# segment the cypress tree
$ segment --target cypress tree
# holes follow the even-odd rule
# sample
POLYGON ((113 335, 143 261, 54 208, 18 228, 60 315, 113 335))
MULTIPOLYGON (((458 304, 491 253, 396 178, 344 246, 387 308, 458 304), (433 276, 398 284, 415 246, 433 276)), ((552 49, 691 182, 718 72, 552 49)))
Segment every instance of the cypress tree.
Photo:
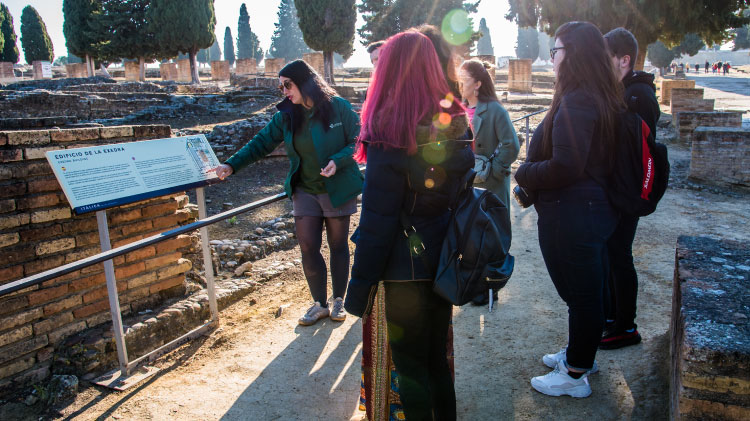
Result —
POLYGON ((17 45, 17 37, 14 29, 13 18, 8 8, 5 4, 0 3, 0 31, 4 40, 4 45, 0 53, 0 61, 6 62, 17 63, 19 60, 20 55, 17 45))
POLYGON ((246 58, 255 58, 258 63, 263 59, 263 51, 260 47, 260 44, 256 34, 251 29, 246 4, 243 3, 240 8, 240 15, 238 21, 237 50, 237 58, 243 59, 246 58))
POLYGON ((69 52, 85 59, 89 76, 94 76, 93 59, 97 54, 97 49, 99 45, 103 40, 98 37, 102 33, 91 25, 96 21, 95 13, 101 12, 101 2, 97 0, 63 0, 63 13, 64 17, 63 32, 66 39, 66 46, 69 52))
POLYGON ((290 61, 301 58, 303 54, 313 51, 305 44, 299 25, 299 21, 296 9, 292 0, 281 0, 278 13, 278 21, 275 25, 276 29, 272 38, 269 53, 273 58, 283 58, 287 61, 290 61))
POLYGON ((235 59, 235 54, 233 40, 230 27, 227 26, 225 30, 224 41, 224 59, 229 62, 230 67, 234 65, 235 59))
MULTIPOLYGON (((4 33, 0 30, 0 61, 2 61, 1 59, 1 55, 4 49, 5 41, 5 37, 4 33)), ((5 16, 2 10, 0 8, 0 29, 5 19, 5 16)))
POLYGON ((46 29, 46 26, 37 11, 31 6, 27 6, 22 10, 21 21, 21 42, 26 62, 30 64, 34 61, 47 61, 52 62, 54 57, 53 46, 46 29))
POLYGON ((333 53, 337 52, 348 58, 353 51, 354 32, 357 12, 354 0, 295 0, 295 4, 299 18, 299 24, 306 44, 316 51, 323 51, 324 58, 325 78, 328 83, 333 84, 333 53))
POLYGON ((524 27, 526 28, 519 27, 518 30, 516 52, 516 56, 520 59, 530 59, 534 62, 539 56, 539 50, 538 31, 532 27, 524 27))
POLYGON ((150 29, 155 35, 155 40, 170 57, 182 52, 188 53, 191 65, 192 83, 200 84, 196 59, 197 52, 202 48, 207 48, 215 42, 215 26, 216 22, 213 4, 213 0, 151 0, 151 6, 147 14, 150 29))
POLYGON ((218 40, 215 40, 214 42, 208 50, 209 62, 213 61, 217 61, 221 60, 221 55, 222 53, 218 43, 218 40))
POLYGON ((480 25, 479 30, 481 34, 481 37, 478 42, 477 47, 477 55, 490 55, 494 56, 494 51, 488 26, 487 26, 485 18, 480 19, 480 25))

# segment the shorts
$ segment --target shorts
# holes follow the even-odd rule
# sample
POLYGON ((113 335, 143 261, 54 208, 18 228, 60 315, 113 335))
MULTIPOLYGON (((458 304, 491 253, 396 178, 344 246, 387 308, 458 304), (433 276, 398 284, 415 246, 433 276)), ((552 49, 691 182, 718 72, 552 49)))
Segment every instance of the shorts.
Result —
POLYGON ((296 217, 307 216, 326 217, 335 217, 348 216, 356 213, 356 197, 351 199, 343 204, 339 208, 334 208, 327 193, 321 194, 312 194, 299 189, 294 189, 292 197, 293 205, 293 215, 296 217))

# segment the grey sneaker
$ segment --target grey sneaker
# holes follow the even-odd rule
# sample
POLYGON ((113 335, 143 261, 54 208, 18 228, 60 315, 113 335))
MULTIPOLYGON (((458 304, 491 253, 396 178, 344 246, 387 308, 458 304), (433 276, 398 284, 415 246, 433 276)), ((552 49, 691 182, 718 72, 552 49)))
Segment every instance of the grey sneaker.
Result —
MULTIPOLYGON (((551 368, 557 367, 558 363, 566 360, 566 355, 567 347, 563 347, 559 352, 552 354, 547 354, 543 356, 542 360, 545 365, 551 368)), ((586 374, 593 374, 599 371, 598 365, 596 361, 594 361, 593 366, 586 374)))
POLYGON ((329 308, 323 308, 317 300, 298 321, 300 325, 309 326, 314 324, 321 319, 329 316, 330 312, 329 308))
POLYGON ((330 316, 331 320, 339 322, 343 322, 346 318, 346 313, 344 309, 344 303, 343 298, 338 297, 333 301, 330 316))

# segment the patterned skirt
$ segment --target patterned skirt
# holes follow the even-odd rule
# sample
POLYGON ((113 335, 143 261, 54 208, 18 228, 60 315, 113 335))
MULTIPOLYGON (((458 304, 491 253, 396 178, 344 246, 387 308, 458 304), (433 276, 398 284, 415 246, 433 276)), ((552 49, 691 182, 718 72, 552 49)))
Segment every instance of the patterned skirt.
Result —
MULTIPOLYGON (((385 306, 385 291, 384 284, 381 280, 378 285, 374 304, 371 313, 363 318, 363 335, 361 388, 359 404, 359 411, 365 411, 368 421, 397 421, 406 419, 403 410, 399 393, 399 376, 392 360, 388 337, 385 306)), ((452 374, 455 378, 454 365, 453 342, 453 329, 452 321, 449 326, 446 355, 452 374)))

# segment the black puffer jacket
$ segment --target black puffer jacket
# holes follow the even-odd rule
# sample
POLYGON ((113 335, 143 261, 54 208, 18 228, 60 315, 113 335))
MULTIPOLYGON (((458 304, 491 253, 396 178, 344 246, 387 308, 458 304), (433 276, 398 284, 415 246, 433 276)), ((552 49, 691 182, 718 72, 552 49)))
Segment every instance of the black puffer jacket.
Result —
POLYGON ((625 101, 631 111, 635 112, 644 120, 651 130, 653 135, 656 136, 656 125, 660 116, 660 108, 655 95, 656 89, 654 82, 655 75, 641 71, 635 71, 624 77, 622 81, 625 88, 625 101))
POLYGON ((361 317, 368 304, 368 299, 371 289, 381 280, 421 280, 434 278, 441 247, 450 218, 449 204, 458 189, 459 179, 473 166, 474 158, 469 141, 452 139, 464 139, 469 122, 464 115, 453 119, 449 127, 436 133, 427 126, 419 126, 417 133, 418 153, 409 157, 404 149, 385 148, 376 144, 368 145, 367 162, 359 227, 351 238, 357 245, 345 303, 346 311, 361 317), (403 208, 425 246, 426 258, 411 256, 400 218, 403 208))

